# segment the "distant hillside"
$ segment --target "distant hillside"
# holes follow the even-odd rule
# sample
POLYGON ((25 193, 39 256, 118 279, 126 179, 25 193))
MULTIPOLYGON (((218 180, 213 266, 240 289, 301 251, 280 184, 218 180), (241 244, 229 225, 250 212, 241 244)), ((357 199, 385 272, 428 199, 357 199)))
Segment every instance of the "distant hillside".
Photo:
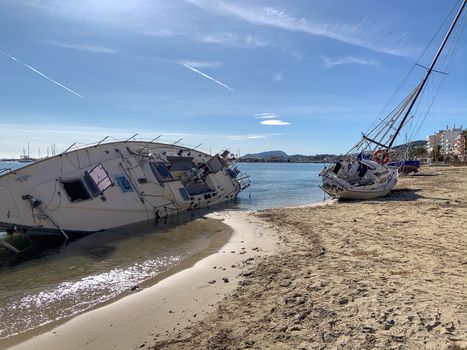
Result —
MULTIPOLYGON (((255 162, 294 163, 327 163, 334 162, 341 158, 343 155, 329 154, 303 155, 300 154, 290 155, 280 150, 275 150, 273 151, 269 151, 244 155, 237 159, 241 162, 255 162)), ((427 150, 423 147, 427 146, 427 141, 423 140, 418 140, 391 147, 395 150, 399 150, 405 152, 408 146, 412 157, 420 157, 427 150)))
POLYGON ((273 158, 286 158, 289 156, 284 152, 279 150, 275 150, 273 151, 269 151, 251 154, 247 154, 241 157, 242 158, 258 158, 263 159, 275 157, 273 158))
POLYGON ((251 154, 247 154, 239 158, 239 162, 274 162, 285 163, 283 162, 292 163, 320 163, 325 162, 334 161, 338 156, 330 154, 312 155, 302 155, 298 154, 292 155, 287 155, 285 152, 278 150, 274 151, 270 151, 251 154))
POLYGON ((398 149, 410 147, 411 148, 419 147, 428 145, 426 140, 415 140, 417 141, 412 141, 404 144, 398 145, 393 147, 393 149, 398 149))

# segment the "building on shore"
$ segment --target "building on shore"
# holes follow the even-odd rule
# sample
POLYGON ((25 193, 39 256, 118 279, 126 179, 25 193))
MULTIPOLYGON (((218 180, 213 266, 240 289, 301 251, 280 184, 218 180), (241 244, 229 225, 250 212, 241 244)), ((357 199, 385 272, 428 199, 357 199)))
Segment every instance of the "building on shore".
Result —
POLYGON ((439 149, 439 152, 445 157, 454 157, 455 153, 456 142, 459 142, 459 136, 463 135, 463 131, 462 127, 456 128, 454 124, 454 128, 448 128, 448 125, 445 130, 439 130, 436 134, 427 136, 428 145, 427 143, 427 149, 428 153, 432 153, 434 149, 439 149))
POLYGON ((462 162, 466 162, 467 160, 467 147, 466 142, 467 130, 462 132, 461 132, 457 138, 455 143, 454 146, 453 154, 455 158, 462 162))

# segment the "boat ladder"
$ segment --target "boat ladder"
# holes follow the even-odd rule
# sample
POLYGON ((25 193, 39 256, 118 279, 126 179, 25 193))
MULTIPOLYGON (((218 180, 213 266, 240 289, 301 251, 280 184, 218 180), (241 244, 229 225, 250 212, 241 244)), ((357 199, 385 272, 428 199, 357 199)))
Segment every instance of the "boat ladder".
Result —
POLYGON ((37 209, 55 226, 62 234, 65 238, 65 240, 69 240, 69 237, 54 218, 42 207, 42 201, 39 200, 30 195, 25 195, 27 196, 23 196, 23 199, 28 199, 30 202, 31 206, 33 209, 37 209))
POLYGON ((2 239, 0 241, 0 245, 4 246, 7 249, 15 253, 20 253, 21 251, 9 243, 2 239))

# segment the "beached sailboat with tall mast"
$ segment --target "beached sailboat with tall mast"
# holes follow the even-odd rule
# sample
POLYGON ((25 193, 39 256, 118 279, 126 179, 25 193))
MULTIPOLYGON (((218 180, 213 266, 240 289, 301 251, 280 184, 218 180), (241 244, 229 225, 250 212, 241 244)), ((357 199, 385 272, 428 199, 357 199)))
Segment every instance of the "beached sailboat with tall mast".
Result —
POLYGON ((406 98, 401 101, 385 118, 379 120, 369 132, 363 135, 359 142, 348 152, 342 160, 323 169, 320 174, 322 178, 322 189, 333 198, 342 199, 371 199, 387 195, 397 183, 398 173, 397 168, 388 166, 391 150, 402 129, 407 125, 411 118, 414 107, 433 72, 438 72, 435 68, 439 58, 445 47, 464 10, 467 0, 463 0, 449 28, 424 76, 406 98))

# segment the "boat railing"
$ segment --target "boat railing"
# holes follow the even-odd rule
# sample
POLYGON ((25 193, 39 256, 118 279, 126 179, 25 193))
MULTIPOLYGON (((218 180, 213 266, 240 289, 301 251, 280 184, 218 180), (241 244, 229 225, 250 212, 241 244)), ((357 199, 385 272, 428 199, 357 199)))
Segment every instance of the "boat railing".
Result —
POLYGON ((251 186, 251 182, 250 177, 249 175, 245 174, 242 173, 241 175, 237 177, 237 180, 240 185, 241 190, 243 190, 251 186))
POLYGON ((342 190, 348 190, 351 188, 350 184, 346 181, 338 178, 334 173, 330 174, 329 172, 322 174, 322 177, 326 178, 332 181, 336 187, 337 187, 342 190))

